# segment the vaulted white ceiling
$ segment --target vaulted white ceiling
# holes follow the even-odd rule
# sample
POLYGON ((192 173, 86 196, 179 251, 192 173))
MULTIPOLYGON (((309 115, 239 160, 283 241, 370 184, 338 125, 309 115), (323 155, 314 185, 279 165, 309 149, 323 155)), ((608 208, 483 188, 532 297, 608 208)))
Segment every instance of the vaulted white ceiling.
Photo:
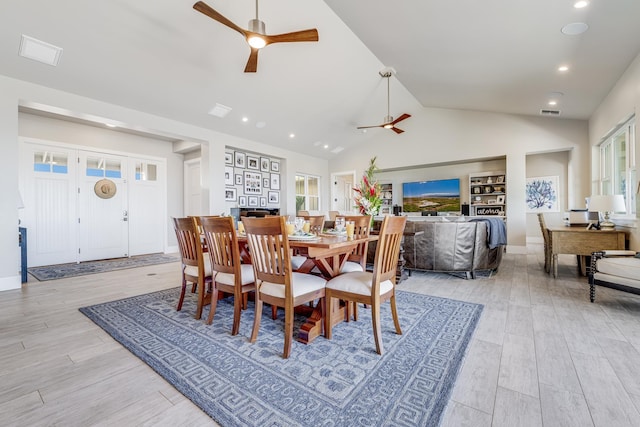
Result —
MULTIPOLYGON (((424 106, 532 115, 539 115, 541 109, 559 109, 559 118, 587 119, 640 51, 640 0, 591 0, 588 8, 574 9, 572 0, 404 0, 395 2, 372 0, 260 0, 260 17, 270 35, 317 27, 320 42, 269 45, 259 53, 258 73, 243 73, 250 49, 240 34, 192 9, 194 0, 115 0, 96 2, 81 0, 36 0, 26 1, 3 1, 0 7, 0 74, 245 138, 330 159, 332 149, 362 143, 376 132, 387 132, 390 142, 403 137, 385 129, 373 129, 364 134, 355 126, 381 124, 387 112, 386 82, 377 73, 387 65, 398 71, 391 81, 391 115, 397 117, 406 112, 416 116, 424 106), (64 48, 57 68, 18 56, 21 34, 64 48), (584 34, 570 36, 561 33, 562 26, 581 21, 590 27, 584 34), (217 102, 233 109, 224 119, 206 114, 217 102), (547 104, 552 92, 564 93, 555 107, 547 104), (571 67, 564 74, 556 70, 563 63, 571 67)), ((209 5, 241 27, 247 28, 248 21, 256 16, 254 0, 206 0, 209 5)))

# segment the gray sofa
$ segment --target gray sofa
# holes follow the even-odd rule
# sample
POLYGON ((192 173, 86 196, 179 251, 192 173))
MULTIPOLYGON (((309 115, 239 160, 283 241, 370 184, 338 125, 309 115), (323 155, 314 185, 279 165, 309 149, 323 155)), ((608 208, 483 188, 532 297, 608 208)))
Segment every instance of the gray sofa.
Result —
POLYGON ((408 221, 405 229, 404 248, 405 268, 411 270, 419 270, 449 272, 464 272, 468 278, 475 278, 475 272, 481 270, 497 270, 500 264, 504 250, 504 241, 493 249, 489 248, 488 240, 488 230, 498 227, 483 221, 450 222, 445 220, 439 221, 424 221, 408 221), (414 232, 424 232, 415 236, 410 234, 414 232))

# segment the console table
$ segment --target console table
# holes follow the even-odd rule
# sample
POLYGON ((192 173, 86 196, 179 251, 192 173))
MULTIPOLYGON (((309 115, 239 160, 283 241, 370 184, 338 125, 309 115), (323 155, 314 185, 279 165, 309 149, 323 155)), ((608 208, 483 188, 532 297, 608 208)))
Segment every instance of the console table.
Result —
MULTIPOLYGON (((582 226, 577 227, 565 226, 547 227, 549 235, 550 247, 552 258, 552 264, 553 278, 557 277, 558 254, 574 254, 580 256, 590 256, 594 252, 604 250, 625 249, 626 243, 626 232, 618 230, 588 230, 582 226)), ((583 269, 586 262, 581 261, 583 269)))

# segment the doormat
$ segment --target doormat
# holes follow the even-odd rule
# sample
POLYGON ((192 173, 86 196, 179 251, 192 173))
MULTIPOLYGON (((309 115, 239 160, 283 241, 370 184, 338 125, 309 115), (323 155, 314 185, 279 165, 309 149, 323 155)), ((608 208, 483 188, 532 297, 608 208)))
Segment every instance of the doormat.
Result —
POLYGON ((39 281, 45 281, 87 275, 125 269, 168 263, 181 261, 179 254, 169 254, 157 253, 130 257, 74 263, 61 264, 28 268, 28 272, 39 281))
MULTIPOLYGON (((352 427, 361 426, 437 426, 446 406, 470 340, 482 312, 482 305, 426 295, 397 291, 397 307, 403 334, 395 335, 389 303, 381 306, 382 335, 385 351, 382 357, 375 352, 370 309, 359 309, 359 320, 335 325, 332 339, 328 340, 321 336, 307 346, 294 340, 289 360, 282 358, 284 321, 282 311, 275 321, 271 320, 271 308, 265 306, 257 342, 249 343, 254 311, 252 304, 242 315, 239 335, 231 336, 234 304, 229 297, 219 301, 212 326, 193 318, 197 295, 187 292, 182 310, 175 311, 180 287, 81 308, 83 313, 157 372, 223 427, 269 426, 274 427, 315 426, 352 427)), ((294 328, 296 332, 304 318, 296 317, 294 328)))

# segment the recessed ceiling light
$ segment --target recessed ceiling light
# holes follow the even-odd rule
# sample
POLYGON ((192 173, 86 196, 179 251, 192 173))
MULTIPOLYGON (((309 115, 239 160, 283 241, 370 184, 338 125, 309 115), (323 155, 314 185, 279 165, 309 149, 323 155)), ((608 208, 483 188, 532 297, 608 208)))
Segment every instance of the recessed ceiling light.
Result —
POLYGON ((19 55, 29 59, 35 60, 52 66, 57 66, 63 49, 59 47, 50 44, 22 34, 19 50, 19 55))
POLYGON ((562 33, 566 35, 578 35, 583 33, 588 30, 589 26, 585 23, 578 22, 576 23, 571 23, 564 26, 561 30, 562 33))
POLYGON ((209 114, 220 118, 224 118, 231 110, 232 112, 232 108, 218 103, 216 103, 216 105, 207 113, 209 114))
POLYGON ((548 105, 553 106, 557 105, 557 101, 553 100, 552 100, 548 102, 548 105))
POLYGON ((249 118, 248 120, 248 117, 242 117, 242 122, 248 122, 249 118))
POLYGON ((328 143, 327 145, 326 143, 323 147, 325 148, 323 149, 328 149, 329 147, 328 143))
POLYGON ((295 138, 295 134, 294 133, 290 133, 289 136, 289 138, 295 138))
POLYGON ((558 71, 563 72, 565 72, 569 70, 569 67, 565 65, 558 67, 558 71))
POLYGON ((574 8, 581 9, 579 8, 583 8, 589 5, 589 1, 585 0, 579 0, 574 4, 574 8))
POLYGON ((260 121, 258 123, 257 121, 255 126, 258 128, 264 128, 266 126, 266 122, 260 121))

